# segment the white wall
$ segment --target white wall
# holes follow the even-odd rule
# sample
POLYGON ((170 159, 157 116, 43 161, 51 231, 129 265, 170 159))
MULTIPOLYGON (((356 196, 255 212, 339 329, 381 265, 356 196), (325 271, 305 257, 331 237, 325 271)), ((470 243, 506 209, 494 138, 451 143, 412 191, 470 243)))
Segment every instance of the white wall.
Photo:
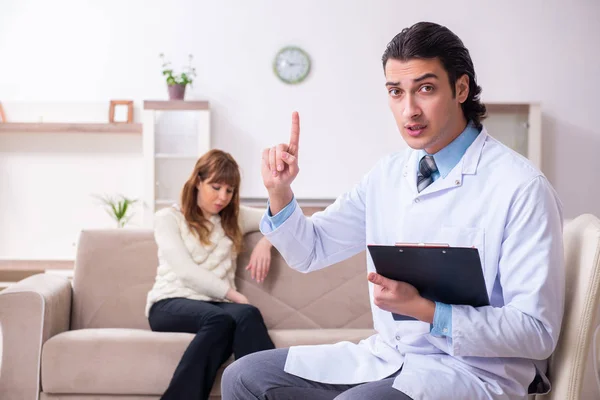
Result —
MULTIPOLYGON (((68 110, 86 109, 81 115, 104 113, 109 99, 134 99, 138 108, 143 100, 167 97, 157 54, 164 52, 177 66, 185 62, 188 53, 193 53, 199 76, 188 98, 209 99, 213 109, 213 145, 231 152, 241 164, 244 175, 243 197, 264 197, 259 171, 260 149, 288 139, 291 110, 301 112, 301 173, 294 188, 299 198, 331 198, 353 185, 381 155, 404 147, 387 106, 380 57, 388 41, 404 27, 423 19, 446 24, 462 38, 472 53, 485 101, 527 102, 536 101, 543 103, 544 169, 563 200, 567 218, 587 211, 600 215, 600 186, 598 182, 600 139, 597 93, 600 88, 600 56, 598 49, 600 3, 596 1, 511 0, 496 4, 467 1, 406 2, 393 0, 365 1, 332 0, 278 1, 155 1, 0 0, 0 99, 6 106, 9 116, 37 120, 47 104, 45 122, 68 110), (313 58, 313 70, 307 82, 295 87, 281 84, 272 73, 271 62, 278 48, 291 44, 302 46, 313 58)), ((0 136, 0 258, 71 258, 73 237, 80 227, 111 226, 98 207, 87 201, 91 192, 127 192, 135 196, 142 189, 138 139, 124 136, 80 138, 21 134, 0 136), (109 161, 106 173, 93 169, 103 160, 109 161), (116 182, 111 176, 126 169, 116 182), (73 204, 66 208, 63 199, 72 199, 73 204)))
MULTIPOLYGON (((94 195, 115 195, 119 193, 129 197, 139 197, 142 190, 142 135, 122 134, 93 134, 5 133, 0 135, 0 259, 73 259, 79 232, 85 228, 98 228, 115 227, 115 223, 104 210, 104 206, 94 195)), ((36 120, 42 119, 47 122, 69 121, 73 122, 100 121, 107 118, 107 104, 85 103, 28 103, 8 103, 5 108, 7 113, 19 121, 36 120)), ((131 226, 139 226, 141 214, 138 210, 131 220, 131 226)))

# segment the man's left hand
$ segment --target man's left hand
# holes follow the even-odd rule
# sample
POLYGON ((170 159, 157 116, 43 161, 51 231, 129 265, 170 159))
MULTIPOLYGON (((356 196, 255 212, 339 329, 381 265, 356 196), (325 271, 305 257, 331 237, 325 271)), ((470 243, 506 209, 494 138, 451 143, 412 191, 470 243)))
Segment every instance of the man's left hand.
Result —
POLYGON ((368 275, 368 280, 374 284, 374 290, 373 294, 374 300, 374 304, 382 310, 413 317, 425 322, 432 323, 435 310, 435 303, 422 297, 415 287, 405 282, 394 281, 371 271, 368 275))

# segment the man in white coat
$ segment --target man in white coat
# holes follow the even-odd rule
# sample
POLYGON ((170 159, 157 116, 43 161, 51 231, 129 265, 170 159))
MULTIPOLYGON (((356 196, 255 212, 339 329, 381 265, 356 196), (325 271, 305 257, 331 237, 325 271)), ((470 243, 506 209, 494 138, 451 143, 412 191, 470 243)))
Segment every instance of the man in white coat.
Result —
POLYGON ((357 344, 346 342, 331 345, 299 346, 256 353, 236 361, 225 370, 222 383, 223 399, 416 399, 526 399, 529 393, 549 391, 545 368, 558 340, 563 312, 564 284, 561 204, 549 182, 529 161, 492 138, 481 123, 486 111, 479 99, 481 88, 477 85, 472 59, 460 39, 447 28, 431 23, 418 23, 404 30, 389 43, 382 57, 390 108, 409 150, 382 158, 353 189, 339 197, 333 205, 307 219, 295 201, 290 185, 298 173, 300 127, 298 113, 293 113, 291 141, 263 151, 262 178, 269 194, 269 208, 260 228, 294 270, 309 272, 323 268, 364 251, 367 243, 392 245, 397 242, 431 242, 478 248, 490 305, 482 307, 436 303, 421 297, 413 286, 377 275, 369 255, 366 261, 375 334, 357 344), (391 313, 413 316, 417 321, 395 321, 391 313))

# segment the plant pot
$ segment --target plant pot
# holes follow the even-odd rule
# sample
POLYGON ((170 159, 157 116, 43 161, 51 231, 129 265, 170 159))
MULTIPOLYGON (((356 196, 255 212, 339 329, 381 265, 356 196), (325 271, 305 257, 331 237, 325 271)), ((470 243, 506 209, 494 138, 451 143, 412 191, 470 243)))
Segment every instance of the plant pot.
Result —
POLYGON ((184 100, 185 95, 186 85, 184 84, 176 84, 174 85, 168 85, 168 89, 169 99, 172 100, 184 100))

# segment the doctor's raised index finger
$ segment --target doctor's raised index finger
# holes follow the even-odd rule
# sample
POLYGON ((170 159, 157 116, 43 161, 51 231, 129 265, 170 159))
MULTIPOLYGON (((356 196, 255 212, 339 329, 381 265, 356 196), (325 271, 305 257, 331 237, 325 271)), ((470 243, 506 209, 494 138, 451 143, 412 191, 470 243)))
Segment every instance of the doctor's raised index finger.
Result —
POLYGON ((290 140, 288 148, 288 152, 293 155, 298 155, 299 143, 300 127, 299 116, 298 112, 294 111, 292 115, 292 122, 290 140))

